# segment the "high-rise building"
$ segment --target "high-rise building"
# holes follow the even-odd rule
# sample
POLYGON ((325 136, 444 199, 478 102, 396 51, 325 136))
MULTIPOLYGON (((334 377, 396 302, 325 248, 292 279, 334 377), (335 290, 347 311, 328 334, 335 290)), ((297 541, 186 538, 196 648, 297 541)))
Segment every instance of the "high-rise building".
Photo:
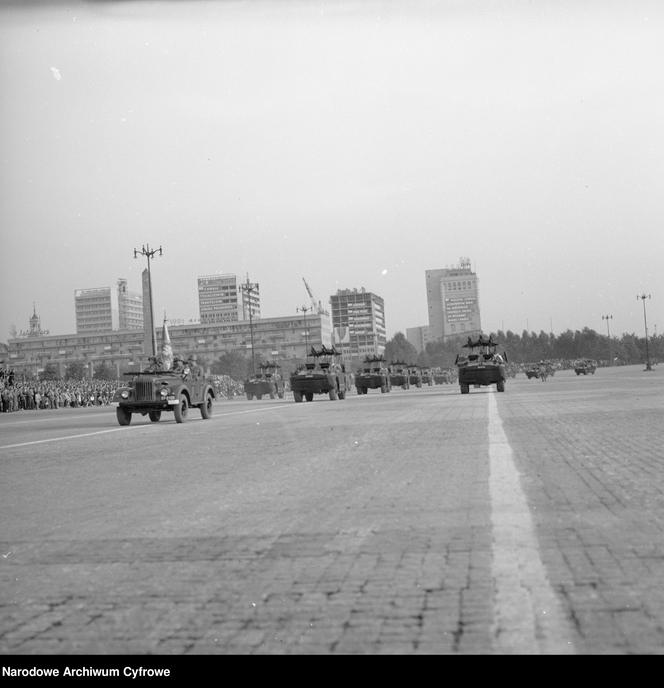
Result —
POLYGON ((105 332, 121 329, 143 329, 142 295, 128 291, 126 278, 119 278, 116 289, 109 287, 74 290, 75 306, 76 328, 77 333, 105 332))
POLYGON ((429 341, 441 340, 445 341, 453 337, 479 334, 481 330, 479 299, 478 276, 471 270, 470 258, 461 258, 457 266, 449 268, 429 270, 425 271, 429 324, 429 341))
POLYGON ((361 359, 368 355, 380 355, 385 352, 386 336, 384 298, 363 289, 350 289, 338 290, 336 294, 330 297, 333 334, 333 342, 335 346, 345 358, 352 358, 361 359))
POLYGON ((234 322, 241 320, 248 320, 250 316, 249 309, 251 309, 251 318, 260 318, 260 294, 258 284, 252 282, 252 289, 243 289, 235 274, 215 274, 198 277, 198 288, 200 323, 205 324, 211 323, 234 322))

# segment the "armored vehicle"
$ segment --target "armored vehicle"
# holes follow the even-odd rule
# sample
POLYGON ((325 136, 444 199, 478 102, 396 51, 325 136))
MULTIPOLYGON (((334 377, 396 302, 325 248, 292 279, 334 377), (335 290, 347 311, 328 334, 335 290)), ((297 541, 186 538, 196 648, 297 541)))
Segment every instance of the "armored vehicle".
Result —
POLYGON ((524 371, 526 375, 527 379, 538 378, 540 374, 539 365, 533 364, 526 367, 524 371))
POLYGON ((402 361, 397 360, 391 362, 389 369, 390 371, 390 382, 392 387, 400 387, 405 390, 409 389, 410 386, 408 369, 406 363, 402 361))
POLYGON ((433 386, 434 383, 433 378, 433 373, 431 369, 426 367, 421 368, 422 385, 433 386))
POLYGON ((259 400, 265 395, 269 395, 271 399, 284 397, 284 381, 280 372, 280 366, 275 363, 264 363, 259 366, 260 372, 245 381, 244 386, 245 393, 248 400, 255 398, 259 400))
POLYGON ((468 338, 467 343, 462 346, 469 350, 468 354, 459 354, 456 358, 456 363, 461 394, 469 394, 470 385, 476 387, 495 385, 498 392, 505 392, 507 356, 504 352, 502 357, 494 351, 498 345, 493 340, 491 336, 487 337, 481 335, 476 339, 468 338))
POLYGON ((355 385, 358 394, 367 394, 369 389, 380 389, 382 393, 391 392, 391 385, 389 371, 383 356, 374 355, 365 357, 363 367, 355 374, 355 385))
POLYGON ((434 368, 432 372, 433 380, 436 385, 441 384, 450 384, 453 380, 454 376, 452 371, 448 369, 441 369, 440 367, 434 368))
POLYGON ((187 418, 189 409, 195 407, 199 409, 203 419, 208 419, 212 416, 213 402, 216 397, 213 381, 205 376, 199 367, 192 363, 183 363, 176 368, 167 370, 152 369, 135 373, 125 373, 130 378, 125 385, 118 388, 114 394, 111 404, 116 407, 116 416, 120 425, 129 425, 133 414, 148 415, 152 422, 158 422, 163 412, 172 412, 176 423, 183 423, 187 418))
POLYGON ((409 382, 411 386, 413 385, 418 388, 422 388, 422 377, 420 367, 414 364, 409 364, 408 366, 409 382))
POLYGON ((318 349, 312 346, 304 365, 290 375, 290 385, 295 402, 312 401, 315 394, 328 394, 330 400, 345 399, 348 390, 352 384, 350 374, 346 372, 345 365, 341 361, 341 355, 334 347, 328 348, 323 345, 318 349))
POLYGON ((596 368, 596 364, 594 360, 588 359, 580 359, 574 362, 574 370, 577 376, 583 374, 583 375, 592 374, 594 375, 596 368))

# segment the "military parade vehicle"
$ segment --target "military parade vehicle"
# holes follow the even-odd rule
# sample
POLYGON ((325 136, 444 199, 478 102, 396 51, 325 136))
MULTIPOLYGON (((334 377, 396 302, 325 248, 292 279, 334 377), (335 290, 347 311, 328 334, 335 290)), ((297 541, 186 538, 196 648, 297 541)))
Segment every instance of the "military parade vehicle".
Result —
POLYGON ((390 373, 390 382, 392 387, 400 387, 404 390, 409 389, 410 385, 408 368, 406 363, 402 361, 396 360, 397 361, 392 361, 389 367, 390 373))
POLYGON ((295 402, 312 401, 315 394, 328 394, 330 400, 345 399, 347 391, 351 387, 352 381, 350 374, 346 372, 345 364, 341 360, 341 354, 333 347, 329 348, 323 345, 318 349, 312 346, 304 365, 290 375, 290 387, 293 393, 295 402))
POLYGON ((355 384, 358 395, 367 394, 369 389, 380 389, 382 393, 391 392, 391 387, 389 371, 383 356, 374 355, 365 357, 363 366, 357 372, 355 376, 355 384))
POLYGON ((493 341, 492 336, 487 337, 480 335, 474 341, 470 336, 463 348, 468 349, 468 354, 457 354, 456 363, 461 394, 468 394, 471 386, 477 387, 495 385, 498 392, 505 392, 506 371, 505 366, 508 358, 504 352, 502 357, 496 351, 497 343, 493 341))
POLYGON ((456 377, 453 371, 449 369, 442 369, 439 367, 432 369, 432 374, 433 380, 435 385, 442 384, 450 384, 456 377))
POLYGON ((422 385, 433 386, 434 383, 433 378, 433 371, 427 367, 421 368, 422 385))
POLYGON ((532 378, 538 379, 540 375, 539 366, 535 364, 531 364, 526 367, 524 371, 526 375, 527 379, 534 379, 532 378))
POLYGON ((596 367, 596 363, 591 359, 580 359, 574 362, 574 370, 577 376, 582 374, 584 375, 591 374, 595 374, 596 367))
POLYGON ((162 370, 157 359, 153 359, 153 365, 147 370, 134 373, 125 373, 130 379, 115 391, 111 404, 115 406, 118 423, 123 426, 130 425, 133 414, 148 415, 152 422, 159 422, 163 412, 172 412, 176 423, 182 423, 187 419, 189 408, 199 408, 202 419, 208 419, 212 416, 213 405, 216 395, 213 381, 205 376, 198 365, 191 361, 186 362, 176 358, 169 370, 162 370))
POLYGON ((418 388, 422 388, 422 377, 420 369, 416 364, 409 364, 408 367, 409 382, 411 386, 413 385, 418 388))
POLYGON ((259 366, 260 372, 247 379, 244 383, 244 388, 246 396, 248 400, 256 399, 261 400, 264 395, 269 395, 270 399, 279 398, 283 398, 285 385, 283 378, 280 372, 280 365, 270 362, 268 363, 263 363, 259 366))

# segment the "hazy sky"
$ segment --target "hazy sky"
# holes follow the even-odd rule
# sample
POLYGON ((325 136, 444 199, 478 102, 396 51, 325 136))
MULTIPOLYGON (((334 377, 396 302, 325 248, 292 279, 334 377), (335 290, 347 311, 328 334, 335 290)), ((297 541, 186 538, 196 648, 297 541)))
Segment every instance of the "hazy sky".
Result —
POLYGON ((35 302, 42 326, 53 334, 75 333, 74 289, 113 286, 123 276, 137 292, 146 260, 133 260, 133 248, 162 246, 165 254, 152 263, 156 315, 185 320, 198 317, 197 276, 232 272, 260 283, 263 317, 284 316, 309 303, 302 276, 323 303, 338 289, 363 287, 384 297, 388 335, 427 323, 425 270, 451 266, 467 255, 479 277, 482 328, 562 332, 587 326, 606 333, 602 315, 612 314, 611 333, 643 332, 643 305, 635 295, 646 292, 649 332, 664 330, 664 4, 658 1, 502 0, 285 0, 1 2, 0 7, 0 222, 1 231, 0 341, 6 341, 12 326, 25 330, 35 302))

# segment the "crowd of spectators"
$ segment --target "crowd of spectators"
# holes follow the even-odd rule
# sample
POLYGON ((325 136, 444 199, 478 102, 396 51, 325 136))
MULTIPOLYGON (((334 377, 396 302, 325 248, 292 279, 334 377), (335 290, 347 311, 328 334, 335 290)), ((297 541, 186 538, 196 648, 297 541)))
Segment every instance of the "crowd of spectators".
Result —
POLYGON ((118 382, 107 380, 56 381, 20 380, 3 375, 0 379, 0 412, 10 412, 24 410, 56 409, 66 407, 83 407, 109 405, 118 382))

